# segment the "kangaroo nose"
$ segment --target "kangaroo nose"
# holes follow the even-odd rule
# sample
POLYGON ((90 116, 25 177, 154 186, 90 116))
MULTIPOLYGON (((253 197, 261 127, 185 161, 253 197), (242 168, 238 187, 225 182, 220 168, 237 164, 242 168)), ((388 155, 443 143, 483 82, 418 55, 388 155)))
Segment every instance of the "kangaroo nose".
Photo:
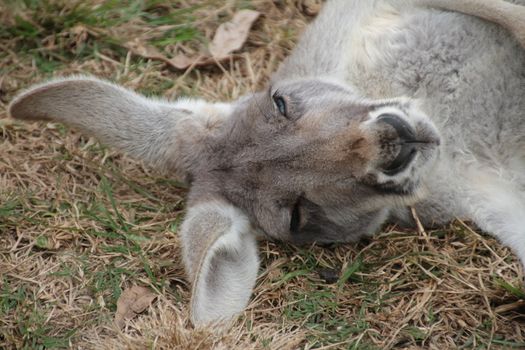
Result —
POLYGON ((381 122, 390 125, 396 132, 398 136, 398 142, 400 147, 399 152, 395 158, 390 162, 382 166, 382 171, 387 175, 392 176, 404 171, 414 158, 417 152, 417 150, 414 141, 416 141, 415 132, 411 126, 399 116, 392 114, 382 114, 377 118, 377 122, 381 122))
POLYGON ((400 117, 396 115, 392 114, 381 114, 377 119, 378 122, 382 122, 387 124, 393 127, 396 131, 401 141, 406 141, 410 142, 415 140, 415 133, 412 127, 400 117))

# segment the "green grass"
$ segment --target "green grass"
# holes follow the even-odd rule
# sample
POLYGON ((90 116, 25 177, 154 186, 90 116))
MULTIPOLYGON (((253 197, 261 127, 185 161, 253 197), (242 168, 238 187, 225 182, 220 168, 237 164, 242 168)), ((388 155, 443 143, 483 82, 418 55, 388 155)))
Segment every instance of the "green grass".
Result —
MULTIPOLYGON (((52 307, 41 303, 36 299, 34 294, 24 288, 11 288, 10 284, 8 279, 4 277, 2 281, 2 288, 0 291, 0 317, 6 317, 9 315, 16 315, 16 321, 18 332, 22 341, 18 343, 18 347, 22 349, 39 349, 68 348, 70 339, 74 336, 76 330, 64 331, 61 336, 48 336, 53 327, 46 325, 46 320, 50 314, 52 307)), ((0 340, 2 335, 0 334, 0 340)))
MULTIPOLYGON (((132 31, 127 36, 125 28, 133 21, 145 27, 153 28, 164 25, 169 25, 169 29, 159 32, 150 40, 150 44, 160 49, 178 43, 206 41, 198 28, 194 26, 195 18, 192 13, 206 5, 193 6, 186 8, 178 8, 176 2, 166 8, 164 1, 152 0, 143 0, 123 1, 109 0, 96 5, 83 1, 32 0, 16 1, 3 0, 3 10, 11 12, 13 20, 0 26, 0 41, 16 40, 14 49, 18 56, 25 61, 32 60, 41 73, 49 75, 64 67, 71 61, 94 59, 101 53, 117 58, 126 56, 127 50, 124 46, 127 41, 136 38, 132 31)), ((156 94, 170 87, 169 82, 165 82, 156 88, 144 89, 148 93, 156 94)), ((134 56, 132 64, 145 65, 145 60, 134 56)), ((0 58, 10 53, 0 51, 0 58)))
POLYGON ((497 277, 493 277, 494 279, 494 283, 498 286, 502 288, 511 294, 520 299, 525 299, 525 289, 521 286, 515 286, 506 281, 502 279, 497 277))
MULTIPOLYGON (((150 236, 136 227, 148 219, 148 212, 153 216, 164 210, 180 209, 180 203, 161 205, 162 200, 142 187, 136 180, 131 180, 113 168, 110 160, 106 165, 100 169, 100 180, 96 196, 91 196, 88 202, 77 202, 76 207, 80 209, 80 220, 92 220, 99 229, 86 229, 81 235, 91 235, 95 238, 104 240, 101 251, 116 255, 105 264, 103 269, 98 265, 91 263, 88 254, 75 259, 82 267, 82 277, 71 265, 63 263, 47 275, 57 279, 88 281, 87 288, 95 300, 104 301, 94 309, 103 316, 103 309, 115 312, 116 303, 122 291, 122 281, 126 280, 130 282, 140 284, 139 279, 146 278, 158 289, 163 289, 166 283, 165 279, 162 275, 158 275, 161 267, 156 265, 158 261, 152 261, 142 247, 153 239, 150 236), (147 201, 142 202, 125 203, 115 197, 115 186, 117 182, 120 189, 124 187, 143 196, 159 205, 152 205, 147 201), (138 210, 145 214, 138 219, 127 220, 122 211, 138 210), (141 269, 121 267, 134 257, 140 258, 141 269), (104 174, 112 176, 111 180, 104 174)), ((76 330, 57 330, 43 322, 49 317, 51 306, 40 303, 34 288, 11 287, 12 278, 5 276, 0 284, 0 313, 2 317, 16 317, 17 333, 22 341, 17 346, 28 349, 68 348, 71 339, 76 336, 76 330)), ((14 229, 16 226, 29 223, 44 228, 48 220, 57 217, 71 217, 75 215, 70 202, 65 201, 43 200, 30 192, 19 192, 6 196, 0 204, 0 229, 14 229)), ((30 254, 39 255, 46 252, 53 252, 52 238, 43 233, 34 237, 34 246, 30 254)), ((60 228, 78 234, 77 229, 73 227, 60 228)), ((175 217, 171 224, 175 229, 180 219, 175 217)), ((55 181, 59 183, 63 180, 61 175, 57 173, 55 181)), ((75 159, 74 154, 66 157, 69 161, 75 159)), ((101 149, 91 149, 95 156, 101 149)), ((60 162, 65 159, 54 158, 60 162)), ((69 154, 63 149, 63 155, 69 154)), ((95 318, 93 322, 101 321, 95 318)))

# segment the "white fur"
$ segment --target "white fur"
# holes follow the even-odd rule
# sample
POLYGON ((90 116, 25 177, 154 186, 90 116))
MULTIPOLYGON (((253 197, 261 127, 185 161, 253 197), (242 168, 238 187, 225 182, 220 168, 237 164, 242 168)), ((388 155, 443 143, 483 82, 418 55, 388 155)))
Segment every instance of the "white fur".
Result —
POLYGON ((467 184, 462 191, 465 199, 462 208, 467 217, 471 218, 484 231, 493 233, 502 243, 508 246, 517 254, 521 261, 525 263, 525 191, 520 191, 516 186, 508 169, 493 169, 488 172, 486 168, 482 168, 477 164, 471 164, 465 175, 458 175, 466 178, 465 184, 467 184))
POLYGON ((190 111, 195 114, 205 116, 211 120, 221 120, 227 118, 231 113, 233 108, 231 104, 227 103, 210 103, 206 101, 201 99, 185 98, 181 98, 172 103, 172 106, 177 109, 181 109, 190 111))
POLYGON ((385 32, 395 32, 399 27, 402 21, 399 11, 391 5, 384 3, 377 4, 371 0, 366 6, 368 11, 361 11, 355 27, 360 28, 354 31, 348 43, 347 54, 345 58, 355 63, 361 69, 369 69, 375 65, 382 57, 385 52, 381 49, 383 45, 377 45, 377 41, 382 40, 385 36, 385 32))

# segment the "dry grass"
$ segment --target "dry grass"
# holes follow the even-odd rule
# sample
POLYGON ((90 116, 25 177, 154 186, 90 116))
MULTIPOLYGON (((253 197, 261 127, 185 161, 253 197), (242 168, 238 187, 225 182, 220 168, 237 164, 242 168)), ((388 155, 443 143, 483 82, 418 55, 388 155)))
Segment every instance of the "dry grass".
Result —
POLYGON ((5 107, 17 90, 55 74, 90 73, 113 80, 148 94, 157 94, 172 98, 181 95, 199 95, 211 100, 230 99, 261 86, 289 50, 301 29, 310 18, 304 0, 214 1, 126 1, 18 1, 0 0, 0 348, 35 348, 228 349, 374 349, 525 348, 525 312, 522 268, 509 250, 460 221, 434 231, 404 231, 391 226, 371 240, 357 245, 299 248, 282 244, 261 242, 263 263, 254 296, 246 313, 229 326, 194 330, 188 321, 189 290, 179 255, 177 228, 183 214, 185 189, 176 181, 156 174, 129 159, 57 124, 22 124, 6 118, 5 107), (231 17, 238 8, 256 8, 265 14, 255 25, 245 46, 235 59, 222 65, 178 72, 160 63, 129 54, 122 44, 133 38, 151 43, 170 54, 183 50, 195 53, 210 39, 218 24, 231 17), (116 302, 123 288, 135 284, 147 286, 159 295, 155 304, 121 331, 112 324, 116 302))

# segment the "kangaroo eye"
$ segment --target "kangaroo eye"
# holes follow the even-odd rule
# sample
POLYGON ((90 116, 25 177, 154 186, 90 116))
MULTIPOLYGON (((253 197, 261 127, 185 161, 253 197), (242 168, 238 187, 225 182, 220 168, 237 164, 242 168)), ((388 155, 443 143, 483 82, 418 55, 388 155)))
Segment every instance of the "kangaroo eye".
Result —
POLYGON ((300 200, 297 200, 296 204, 295 204, 291 214, 290 227, 290 232, 295 233, 299 232, 301 221, 300 204, 300 200))
POLYGON ((273 102, 274 100, 275 105, 279 111, 282 116, 287 117, 287 112, 286 103, 283 97, 282 97, 276 93, 274 93, 273 97, 272 95, 273 102))

